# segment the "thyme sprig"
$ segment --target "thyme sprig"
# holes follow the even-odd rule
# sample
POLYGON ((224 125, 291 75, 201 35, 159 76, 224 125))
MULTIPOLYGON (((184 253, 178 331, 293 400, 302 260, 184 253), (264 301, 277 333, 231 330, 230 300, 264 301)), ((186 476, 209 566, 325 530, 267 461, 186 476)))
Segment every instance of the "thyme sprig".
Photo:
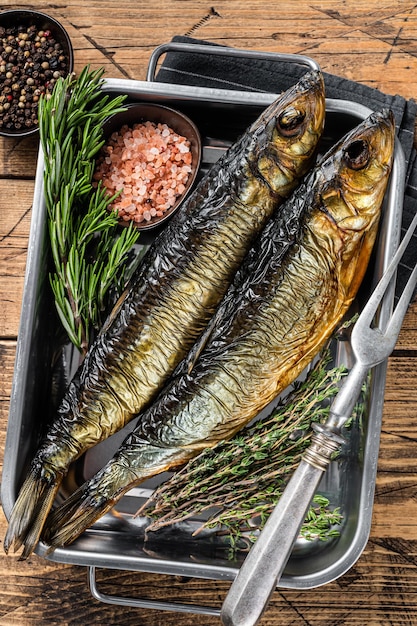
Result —
POLYGON ((57 80, 50 100, 41 97, 38 110, 40 137, 44 158, 44 189, 53 262, 54 267, 50 279, 58 314, 70 340, 84 355, 87 350, 93 330, 99 328, 103 322, 102 317, 108 307, 110 293, 116 298, 124 286, 129 274, 128 255, 138 236, 138 231, 131 227, 120 230, 117 226, 117 214, 108 210, 114 200, 101 185, 93 186, 95 158, 105 141, 103 137, 103 123, 107 117, 123 110, 122 106, 125 96, 110 97, 102 91, 104 69, 92 70, 87 65, 76 79, 73 75, 57 80))
MULTIPOLYGON (((311 440, 311 423, 322 422, 327 418, 331 401, 337 392, 342 378, 346 373, 346 367, 329 368, 330 357, 327 350, 313 367, 303 382, 297 382, 288 396, 282 399, 270 415, 241 430, 239 434, 230 440, 221 442, 211 449, 205 450, 172 476, 155 491, 139 512, 153 519, 146 532, 154 531, 205 513, 207 520, 202 519, 194 535, 205 529, 218 529, 219 534, 227 535, 231 546, 235 548, 244 533, 250 541, 255 540, 257 530, 261 530, 311 440)), ((300 533, 303 538, 324 540, 339 533, 334 527, 340 524, 342 519, 338 509, 330 510, 328 499, 318 494, 312 504, 300 533)))

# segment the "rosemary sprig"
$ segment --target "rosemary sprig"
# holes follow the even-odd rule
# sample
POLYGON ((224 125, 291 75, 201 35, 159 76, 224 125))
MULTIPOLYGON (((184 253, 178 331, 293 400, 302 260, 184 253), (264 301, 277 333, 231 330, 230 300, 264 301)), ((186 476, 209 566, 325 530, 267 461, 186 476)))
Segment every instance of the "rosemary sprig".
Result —
POLYGON ((102 91, 104 69, 92 70, 87 65, 77 79, 72 75, 57 81, 50 99, 41 98, 38 110, 40 137, 45 162, 44 185, 49 231, 54 269, 49 276, 59 317, 70 340, 84 355, 87 351, 93 329, 101 327, 103 313, 108 309, 110 293, 119 294, 125 285, 130 269, 126 263, 129 253, 139 234, 137 230, 131 227, 118 231, 116 213, 108 210, 114 200, 101 185, 94 186, 92 180, 95 164, 94 159, 103 145, 103 122, 109 116, 123 109, 124 96, 111 98, 102 91))
MULTIPOLYGON (((291 393, 279 403, 270 415, 245 428, 231 440, 221 442, 211 449, 207 449, 174 474, 156 490, 140 511, 152 519, 148 532, 206 513, 206 521, 202 520, 196 534, 205 529, 217 529, 220 534, 228 536, 231 547, 235 547, 245 533, 249 542, 255 539, 255 531, 262 529, 271 511, 278 501, 291 475, 298 465, 302 454, 311 442, 311 423, 324 421, 327 417, 331 400, 338 391, 341 378, 347 373, 344 367, 329 368, 330 353, 325 352, 308 374, 305 381, 296 383, 291 393)), ((311 507, 300 534, 307 539, 317 538, 324 540, 338 533, 334 526, 340 524, 342 518, 337 509, 330 510, 328 500, 322 496, 317 496, 311 507)))

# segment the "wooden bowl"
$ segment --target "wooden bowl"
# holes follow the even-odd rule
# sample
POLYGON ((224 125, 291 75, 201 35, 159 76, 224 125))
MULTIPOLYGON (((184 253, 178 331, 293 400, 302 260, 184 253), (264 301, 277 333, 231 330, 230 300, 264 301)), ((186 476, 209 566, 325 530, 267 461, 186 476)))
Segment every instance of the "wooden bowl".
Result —
POLYGON ((133 221, 134 226, 141 230, 155 229, 173 216, 189 193, 192 187, 198 172, 201 160, 202 148, 200 134, 195 124, 185 115, 181 112, 168 107, 150 103, 134 103, 126 105, 126 110, 109 117, 104 126, 104 137, 108 140, 113 133, 119 131, 126 124, 130 129, 136 124, 148 121, 158 124, 165 124, 176 133, 186 138, 190 143, 190 150, 192 158, 191 169, 184 190, 171 207, 165 211, 162 216, 154 216, 148 221, 137 222, 133 220, 127 220, 120 219, 119 223, 125 227, 133 221))
MULTIPOLYGON (((32 98, 33 85, 26 87, 25 80, 34 80, 32 76, 33 72, 38 72, 35 76, 36 88, 45 88, 51 80, 50 76, 39 79, 39 74, 44 75, 45 70, 37 66, 46 61, 46 54, 42 53, 44 60, 32 58, 37 54, 37 50, 34 46, 35 42, 31 41, 31 50, 26 49, 30 56, 20 59, 12 53, 15 58, 8 63, 2 59, 5 66, 9 65, 8 71, 12 74, 12 78, 6 76, 6 72, 0 72, 0 99, 3 95, 8 100, 9 109, 4 109, 4 104, 7 100, 0 102, 0 135, 15 138, 33 134, 38 132, 37 114, 37 104, 32 100, 31 113, 35 113, 35 119, 22 124, 18 121, 10 120, 11 107, 19 111, 17 102, 21 89, 25 88, 32 98), (11 85, 5 83, 5 81, 11 81, 20 85, 20 91, 12 91, 5 95, 5 89, 11 89, 11 85)), ((64 77, 72 73, 74 64, 72 44, 66 31, 58 21, 46 14, 32 10, 7 10, 0 13, 0 29, 13 29, 13 33, 19 29, 25 30, 32 26, 36 27, 37 31, 49 32, 51 40, 60 44, 65 59, 56 65, 47 68, 49 72, 57 71, 64 77)), ((15 46, 11 44, 13 51, 15 46)))

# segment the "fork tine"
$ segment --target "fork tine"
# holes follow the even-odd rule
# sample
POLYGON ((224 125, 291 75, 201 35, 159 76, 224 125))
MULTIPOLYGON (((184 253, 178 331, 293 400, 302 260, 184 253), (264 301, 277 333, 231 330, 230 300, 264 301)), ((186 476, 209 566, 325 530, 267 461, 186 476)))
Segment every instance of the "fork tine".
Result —
MULTIPOLYGON (((360 326, 370 326, 380 303, 387 290, 393 276, 415 230, 417 226, 417 212, 416 212, 395 254, 363 309, 355 325, 354 329, 360 330, 360 326)), ((415 267, 400 298, 389 324, 390 329, 398 328, 398 333, 416 284, 417 276, 416 267, 415 267)))

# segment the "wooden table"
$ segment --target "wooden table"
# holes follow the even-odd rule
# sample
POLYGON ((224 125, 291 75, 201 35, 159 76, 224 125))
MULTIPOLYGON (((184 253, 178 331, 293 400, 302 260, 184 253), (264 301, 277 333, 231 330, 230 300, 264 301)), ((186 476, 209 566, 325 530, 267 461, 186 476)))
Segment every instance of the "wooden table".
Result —
MULTIPOLYGON (((214 5, 198 0, 161 0, 156 5, 135 0, 69 0, 61 5, 34 1, 29 6, 42 10, 59 19, 67 29, 74 45, 76 72, 89 62, 94 67, 104 66, 108 77, 124 77, 144 80, 151 50, 179 33, 241 48, 278 52, 306 53, 316 59, 324 70, 365 83, 388 93, 411 98, 417 96, 417 7, 412 0, 346 0, 342 2, 319 0, 313 4, 306 1, 220 0, 214 5)), ((367 547, 355 566, 338 580, 319 589, 306 591, 276 590, 262 625, 308 625, 312 626, 417 624, 417 482, 416 467, 417 445, 417 399, 415 367, 417 362, 417 303, 410 307, 396 350, 389 361, 372 531, 367 547)), ((85 568, 54 564, 34 556, 24 563, 3 555, 0 559, 0 626, 54 624, 75 624, 206 625, 220 623, 213 617, 108 606, 94 600, 87 589, 85 568)), ((22 140, 0 140, 0 411, 0 456, 3 457, 9 403, 24 277, 38 141, 34 137, 22 140)), ((126 585, 130 594, 220 606, 230 583, 146 574, 107 571, 99 573, 99 582, 106 585, 106 591, 117 593, 121 585, 126 585)), ((1 8, 17 8, 16 4, 3 0, 1 8)), ((0 521, 0 537, 4 535, 6 524, 3 516, 0 521)))

